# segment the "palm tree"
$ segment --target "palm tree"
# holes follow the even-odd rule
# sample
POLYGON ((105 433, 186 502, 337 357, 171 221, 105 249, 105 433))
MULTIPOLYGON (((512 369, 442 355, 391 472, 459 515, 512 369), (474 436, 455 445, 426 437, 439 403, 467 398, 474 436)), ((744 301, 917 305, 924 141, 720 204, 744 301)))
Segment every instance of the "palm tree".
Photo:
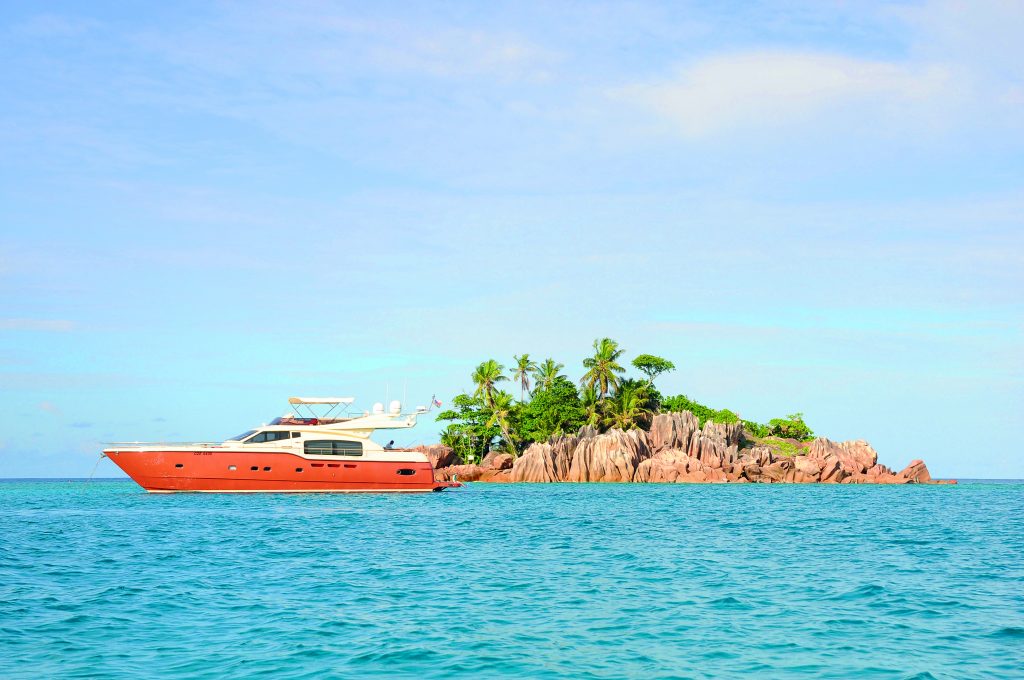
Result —
POLYGON ((550 388, 554 381, 561 376, 560 372, 564 367, 564 365, 556 362, 552 359, 548 358, 538 366, 535 367, 533 373, 536 386, 545 389, 550 388))
POLYGON ((483 397, 485 404, 491 406, 493 402, 493 395, 496 384, 508 379, 503 373, 504 367, 492 358, 481 363, 474 371, 472 375, 472 379, 477 386, 474 396, 483 397))
POLYGON ((580 381, 583 386, 599 386, 599 396, 603 397, 618 386, 619 378, 616 374, 626 371, 617 361, 625 351, 618 348, 618 343, 608 338, 595 340, 593 345, 595 353, 593 357, 589 357, 583 360, 583 364, 588 370, 580 381))
POLYGON ((597 391, 596 387, 592 385, 584 387, 581 393, 581 404, 584 408, 585 420, 585 425, 597 428, 600 424, 602 419, 603 401, 597 391))
POLYGON ((486 424, 489 427, 496 425, 500 428, 510 453, 513 457, 517 456, 517 448, 510 432, 509 421, 513 406, 513 399, 512 395, 502 390, 498 390, 492 394, 490 406, 490 416, 486 424))
POLYGON ((604 424, 610 427, 615 427, 626 430, 638 427, 640 423, 650 417, 652 411, 649 407, 649 394, 645 385, 626 384, 614 397, 608 400, 604 424))
POLYGON ((530 376, 537 368, 537 363, 529 359, 529 354, 525 354, 518 356, 513 355, 516 363, 513 374, 513 379, 520 383, 521 391, 521 402, 525 400, 525 393, 530 390, 530 376))

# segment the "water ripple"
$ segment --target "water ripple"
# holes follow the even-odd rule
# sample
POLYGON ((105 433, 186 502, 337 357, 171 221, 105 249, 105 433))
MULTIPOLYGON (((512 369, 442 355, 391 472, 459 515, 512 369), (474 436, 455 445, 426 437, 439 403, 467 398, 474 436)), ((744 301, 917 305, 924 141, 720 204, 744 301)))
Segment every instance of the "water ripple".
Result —
POLYGON ((957 487, 918 487, 627 485, 472 485, 458 492, 415 497, 318 495, 152 496, 128 482, 80 484, 25 482, 0 484, 0 678, 188 677, 193 678, 453 677, 732 678, 737 676, 927 678, 1022 677, 1024 651, 1024 485, 963 484, 957 487))

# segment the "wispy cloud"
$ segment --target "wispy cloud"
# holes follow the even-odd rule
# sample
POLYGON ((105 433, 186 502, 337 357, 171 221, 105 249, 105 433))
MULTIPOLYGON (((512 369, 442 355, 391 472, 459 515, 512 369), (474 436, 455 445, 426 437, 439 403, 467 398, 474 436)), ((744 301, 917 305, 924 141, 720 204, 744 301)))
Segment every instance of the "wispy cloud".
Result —
POLYGON ((981 0, 969 3, 942 0, 879 10, 873 16, 891 31, 904 36, 901 48, 867 55, 853 45, 812 49, 754 44, 735 49, 697 53, 688 60, 677 61, 671 71, 607 89, 610 99, 644 109, 666 122, 674 133, 690 140, 717 138, 735 139, 737 133, 789 132, 786 142, 818 129, 835 134, 830 138, 839 141, 849 136, 878 135, 933 141, 935 134, 971 130, 986 138, 1006 138, 1006 131, 1020 132, 1024 113, 1024 71, 1019 67, 1024 56, 1018 30, 1024 19, 1024 4, 981 0))
POLYGON ((76 324, 69 320, 55 319, 6 318, 8 319, 0 319, 0 331, 23 331, 46 332, 70 332, 76 328, 76 324))
POLYGON ((635 102, 666 118, 685 137, 696 138, 743 129, 768 130, 788 126, 798 126, 827 113, 835 120, 845 121, 844 112, 854 107, 860 116, 869 115, 877 119, 902 118, 910 114, 920 121, 920 115, 940 103, 945 104, 957 96, 953 72, 941 65, 913 66, 824 53, 781 51, 751 51, 707 57, 680 68, 675 76, 658 81, 632 85, 609 91, 613 98, 635 102))
POLYGON ((441 78, 467 78, 486 77, 501 80, 534 80, 545 77, 545 68, 558 60, 558 53, 517 33, 446 21, 438 17, 406 15, 399 17, 360 16, 348 9, 326 6, 296 6, 246 6, 244 12, 226 11, 199 28, 175 35, 153 32, 137 35, 137 43, 171 61, 213 74, 249 72, 254 63, 263 64, 262 79, 288 88, 313 81, 322 89, 347 85, 352 77, 374 70, 384 73, 402 73, 441 78), (275 44, 279 49, 267 51, 266 44, 275 44))

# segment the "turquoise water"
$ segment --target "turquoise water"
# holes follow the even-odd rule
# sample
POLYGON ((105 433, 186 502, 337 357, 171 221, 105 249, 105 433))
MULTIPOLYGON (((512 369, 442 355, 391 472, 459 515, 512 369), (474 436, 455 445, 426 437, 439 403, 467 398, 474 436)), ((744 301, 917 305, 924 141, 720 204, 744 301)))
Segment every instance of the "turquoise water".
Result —
POLYGON ((953 487, 618 485, 473 485, 458 491, 425 495, 147 495, 131 482, 0 482, 0 677, 388 677, 738 677, 1022 677, 1024 670, 1024 484, 964 484, 953 487))

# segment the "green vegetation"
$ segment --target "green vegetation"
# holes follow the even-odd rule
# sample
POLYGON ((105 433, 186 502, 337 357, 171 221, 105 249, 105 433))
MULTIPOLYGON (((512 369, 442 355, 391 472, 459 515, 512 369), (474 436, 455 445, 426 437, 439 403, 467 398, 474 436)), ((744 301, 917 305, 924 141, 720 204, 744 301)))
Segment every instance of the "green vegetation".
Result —
POLYGON ((597 430, 647 428, 656 413, 691 411, 702 426, 708 421, 728 424, 742 422, 747 439, 771 446, 785 455, 795 455, 800 448, 789 439, 805 441, 815 436, 800 413, 770 420, 767 424, 744 420, 728 409, 714 409, 682 395, 664 397, 653 385, 657 377, 676 368, 671 361, 654 355, 640 354, 630 363, 644 378, 626 377, 626 370, 620 362, 625 352, 613 339, 601 338, 593 342, 593 354, 582 361, 583 373, 578 387, 561 372, 566 366, 549 357, 538 364, 526 353, 515 356, 508 376, 504 366, 493 358, 481 362, 472 373, 473 393, 456 395, 449 408, 438 415, 438 420, 449 423, 441 436, 442 443, 453 448, 464 462, 477 462, 494 447, 518 456, 530 443, 547 441, 552 437, 574 434, 586 425, 597 430), (520 399, 501 389, 500 384, 507 381, 520 388, 520 399))
POLYGON ((535 383, 539 388, 546 389, 550 388, 557 379, 565 377, 560 374, 565 365, 555 362, 553 359, 549 358, 533 369, 533 375, 535 383))
POLYGON ((537 389, 529 402, 522 405, 520 412, 520 431, 523 440, 533 442, 547 441, 550 437, 576 433, 587 421, 586 411, 574 384, 563 376, 557 376, 549 385, 537 389))
POLYGON ((674 412, 689 411, 697 417, 701 428, 708 421, 727 424, 738 422, 740 417, 728 409, 716 410, 692 400, 685 395, 672 396, 662 400, 662 411, 667 412, 674 412))
POLYGON ((583 359, 583 366, 588 369, 581 379, 581 384, 587 387, 599 387, 599 397, 603 398, 618 387, 619 381, 617 374, 626 371, 617 361, 625 351, 618 348, 618 343, 608 338, 594 340, 594 356, 583 359))
POLYGON ((802 412, 788 415, 784 420, 778 418, 770 420, 768 424, 771 434, 780 437, 797 439, 802 441, 814 438, 814 433, 804 421, 802 412))
POLYGON ((503 373, 504 367, 493 359, 480 363, 471 377, 476 385, 476 390, 474 396, 481 397, 489 407, 492 403, 494 390, 497 383, 508 380, 508 379, 503 373))
POLYGON ((641 354, 632 361, 632 365, 648 377, 648 383, 652 385, 657 376, 663 373, 675 370, 675 365, 670 361, 658 356, 647 354, 641 354))
POLYGON ((656 407, 656 402, 646 383, 628 380, 622 382, 616 393, 605 402, 603 424, 608 428, 615 428, 627 430, 643 426, 648 423, 656 407))
POLYGON ((778 454, 790 457, 801 454, 801 448, 796 444, 790 440, 782 439, 773 436, 764 439, 759 442, 772 448, 778 454))
POLYGON ((521 391, 521 401, 525 400, 525 393, 530 391, 530 378, 537 369, 537 364, 531 360, 528 354, 524 354, 519 356, 513 356, 516 363, 514 370, 513 378, 520 383, 521 391))

